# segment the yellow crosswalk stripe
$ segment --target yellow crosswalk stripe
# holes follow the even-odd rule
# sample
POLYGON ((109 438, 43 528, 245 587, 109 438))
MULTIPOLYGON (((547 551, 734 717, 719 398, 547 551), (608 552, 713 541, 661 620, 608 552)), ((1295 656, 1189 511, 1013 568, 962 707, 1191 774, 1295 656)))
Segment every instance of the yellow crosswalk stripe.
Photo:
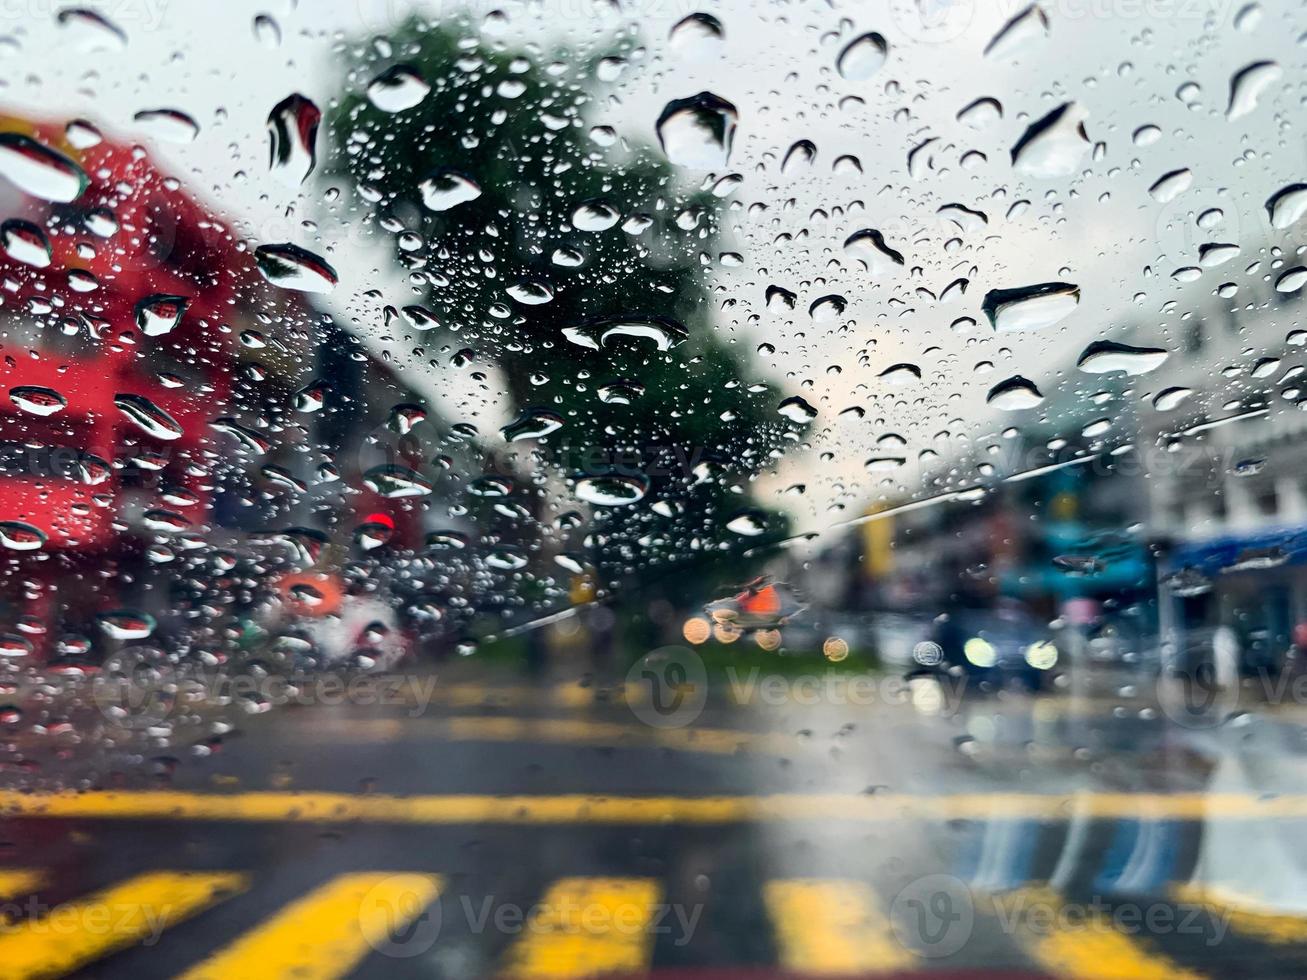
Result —
POLYGON ((63 976, 114 951, 140 943, 156 941, 166 928, 241 890, 247 885, 245 876, 233 873, 164 872, 145 873, 77 900, 51 909, 47 915, 14 923, 0 931, 0 980, 33 980, 63 976))
POLYGON ((1292 914, 1266 906, 1253 897, 1217 887, 1188 884, 1172 886, 1171 895, 1176 902, 1204 906, 1214 917, 1222 917, 1236 930, 1248 936, 1276 945, 1307 943, 1307 914, 1292 914))
POLYGON ((1010 932, 1027 954, 1052 976, 1074 977, 1078 980, 1204 980, 1204 974, 1185 969, 1164 955, 1148 948, 1144 940, 1115 928, 1110 918, 1089 908, 1076 910, 1074 915, 1064 914, 1065 901, 1057 890, 1032 886, 990 896, 994 912, 1005 932, 1010 932))
POLYGON ((862 975, 909 969, 916 965, 916 957, 899 943, 871 888, 860 882, 837 879, 785 879, 769 881, 764 887, 764 899, 773 927, 783 968, 808 975, 862 975))
POLYGON ((648 929, 661 899, 661 888, 652 880, 638 878, 573 878, 558 879, 549 889, 508 954, 502 975, 520 980, 568 980, 612 974, 640 972, 647 969, 652 955, 652 936, 648 929))
POLYGON ((409 873, 371 872, 342 874, 282 909, 279 913, 182 975, 182 980, 267 980, 290 977, 300 980, 333 980, 349 973, 367 953, 416 920, 439 894, 443 880, 437 875, 409 873))

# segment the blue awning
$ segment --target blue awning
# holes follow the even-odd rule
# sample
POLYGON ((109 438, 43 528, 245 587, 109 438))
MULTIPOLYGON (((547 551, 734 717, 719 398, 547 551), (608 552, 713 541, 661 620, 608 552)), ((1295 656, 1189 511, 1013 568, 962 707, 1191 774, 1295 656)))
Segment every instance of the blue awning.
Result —
POLYGON ((1169 565, 1173 570, 1189 567, 1209 575, 1262 568, 1307 564, 1307 526, 1299 525, 1288 527, 1267 528, 1242 534, 1228 535, 1206 540, 1182 543, 1172 550, 1169 565))

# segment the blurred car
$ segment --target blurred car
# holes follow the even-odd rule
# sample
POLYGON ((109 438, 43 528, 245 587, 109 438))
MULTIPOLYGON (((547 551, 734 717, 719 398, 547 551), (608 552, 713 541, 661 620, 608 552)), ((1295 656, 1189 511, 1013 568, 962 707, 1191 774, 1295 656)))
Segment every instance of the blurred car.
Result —
POLYGON ((1031 691, 1049 688, 1056 667, 1064 656, 1046 625, 1022 609, 1001 607, 993 609, 956 611, 939 617, 935 622, 931 641, 938 645, 945 665, 962 669, 972 680, 995 687, 1018 686, 1031 691))

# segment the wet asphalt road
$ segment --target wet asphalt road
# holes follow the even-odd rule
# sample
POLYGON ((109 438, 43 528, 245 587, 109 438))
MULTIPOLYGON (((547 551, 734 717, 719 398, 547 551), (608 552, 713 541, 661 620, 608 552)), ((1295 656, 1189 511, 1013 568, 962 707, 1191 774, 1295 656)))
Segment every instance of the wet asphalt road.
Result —
POLYGON ((152 748, 141 732, 110 761, 96 759, 90 792, 47 800, 10 791, 0 835, 0 885, 15 923, 0 933, 0 976, 275 976, 438 977, 627 975, 669 977, 924 975, 928 976, 1293 977, 1307 976, 1307 881, 1301 843, 1307 830, 1307 750, 1296 715, 1259 706, 1220 725, 1176 723, 1153 699, 1112 694, 989 697, 847 696, 823 686, 819 698, 714 684, 692 718, 650 719, 640 693, 561 676, 543 684, 450 669, 409 679, 391 704, 295 704, 240 718, 232 730, 206 720, 195 748, 152 748), (111 891, 155 871, 186 873, 133 891, 111 891), (100 908, 112 924, 96 926, 86 910, 100 908), (171 919, 158 907, 186 906, 171 919), (31 871, 41 880, 4 880, 31 871))

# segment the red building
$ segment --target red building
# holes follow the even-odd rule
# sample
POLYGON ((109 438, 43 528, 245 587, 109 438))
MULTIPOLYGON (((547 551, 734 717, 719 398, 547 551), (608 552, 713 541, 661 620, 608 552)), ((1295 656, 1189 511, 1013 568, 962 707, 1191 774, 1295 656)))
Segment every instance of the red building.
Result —
MULTIPOLYGON (((125 551, 140 550, 151 531, 203 533, 212 502, 214 453, 229 443, 215 436, 211 421, 232 411, 232 394, 244 372, 258 372, 259 340, 250 334, 305 308, 297 296, 267 285, 254 266, 252 255, 219 220, 155 165, 142 148, 105 139, 80 149, 70 144, 63 125, 0 117, 0 133, 21 133, 73 160, 89 178, 83 191, 69 204, 41 200, 0 179, 0 238, 0 387, 0 518, 19 539, 28 525, 46 538, 39 550, 0 549, 7 627, 15 621, 31 636, 83 599, 102 610, 115 605, 116 568, 125 551)), ((286 357, 286 330, 276 327, 280 356, 286 357)))

